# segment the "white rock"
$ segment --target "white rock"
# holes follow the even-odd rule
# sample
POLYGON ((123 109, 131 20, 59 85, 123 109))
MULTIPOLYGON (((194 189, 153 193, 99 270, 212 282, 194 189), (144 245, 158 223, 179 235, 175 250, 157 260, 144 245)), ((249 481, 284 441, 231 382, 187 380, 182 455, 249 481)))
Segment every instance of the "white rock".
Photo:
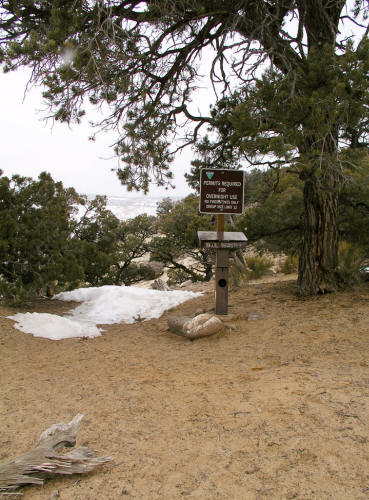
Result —
POLYGON ((169 330, 176 334, 183 336, 190 339, 194 339, 212 335, 222 330, 224 325, 220 319, 210 314, 204 313, 193 318, 183 317, 172 317, 168 318, 168 324, 169 330))

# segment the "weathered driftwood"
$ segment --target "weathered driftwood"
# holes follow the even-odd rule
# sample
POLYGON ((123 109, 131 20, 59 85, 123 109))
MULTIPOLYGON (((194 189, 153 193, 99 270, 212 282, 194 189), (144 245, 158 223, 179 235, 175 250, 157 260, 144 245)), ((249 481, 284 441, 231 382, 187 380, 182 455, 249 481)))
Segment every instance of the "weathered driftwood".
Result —
POLYGON ((112 457, 93 457, 93 452, 86 447, 80 447, 75 449, 68 453, 58 454, 57 451, 64 447, 73 447, 76 443, 76 437, 80 423, 83 417, 83 414, 78 414, 68 423, 59 423, 53 425, 42 433, 36 446, 31 450, 12 461, 0 465, 0 495, 12 492, 21 486, 28 484, 41 485, 47 477, 57 474, 82 474, 90 472, 100 465, 110 461, 112 457))
POLYGON ((224 326, 220 319, 210 314, 201 314, 193 318, 186 316, 173 316, 168 318, 168 327, 171 332, 190 339, 195 339, 212 335, 221 331, 224 326))

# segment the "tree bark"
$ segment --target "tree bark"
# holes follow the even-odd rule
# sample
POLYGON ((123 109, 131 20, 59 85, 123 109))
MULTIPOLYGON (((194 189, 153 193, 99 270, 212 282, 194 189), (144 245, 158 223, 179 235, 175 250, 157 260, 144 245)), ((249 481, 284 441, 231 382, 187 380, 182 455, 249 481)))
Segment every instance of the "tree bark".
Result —
POLYGON ((300 249, 298 279, 298 288, 300 296, 307 296, 336 290, 339 283, 337 270, 338 262, 338 232, 337 223, 339 184, 339 174, 332 172, 322 186, 321 178, 313 176, 305 180, 304 193, 304 220, 302 241, 300 249))

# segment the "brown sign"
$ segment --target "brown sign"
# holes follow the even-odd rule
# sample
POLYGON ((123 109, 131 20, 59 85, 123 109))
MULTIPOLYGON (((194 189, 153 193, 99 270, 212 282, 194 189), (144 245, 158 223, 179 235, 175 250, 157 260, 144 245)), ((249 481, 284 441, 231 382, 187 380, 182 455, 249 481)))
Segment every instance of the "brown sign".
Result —
POLYGON ((242 214, 244 202, 244 171, 225 169, 202 169, 200 175, 200 213, 219 214, 242 214))

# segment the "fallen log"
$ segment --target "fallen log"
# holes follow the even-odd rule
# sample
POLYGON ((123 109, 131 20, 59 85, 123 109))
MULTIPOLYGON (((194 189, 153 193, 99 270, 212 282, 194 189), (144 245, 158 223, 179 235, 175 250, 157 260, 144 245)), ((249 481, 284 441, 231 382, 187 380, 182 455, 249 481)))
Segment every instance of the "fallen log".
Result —
POLYGON ((80 423, 83 417, 83 414, 77 414, 68 424, 62 423, 54 424, 42 433, 36 446, 32 449, 14 460, 6 463, 0 464, 0 494, 8 494, 14 491, 21 486, 28 484, 42 485, 45 479, 56 474, 62 474, 66 475, 75 474, 84 474, 94 470, 97 467, 111 460, 111 457, 93 457, 93 452, 86 447, 79 447, 68 453, 59 454, 57 451, 64 447, 74 447, 76 443, 76 437, 80 423))

